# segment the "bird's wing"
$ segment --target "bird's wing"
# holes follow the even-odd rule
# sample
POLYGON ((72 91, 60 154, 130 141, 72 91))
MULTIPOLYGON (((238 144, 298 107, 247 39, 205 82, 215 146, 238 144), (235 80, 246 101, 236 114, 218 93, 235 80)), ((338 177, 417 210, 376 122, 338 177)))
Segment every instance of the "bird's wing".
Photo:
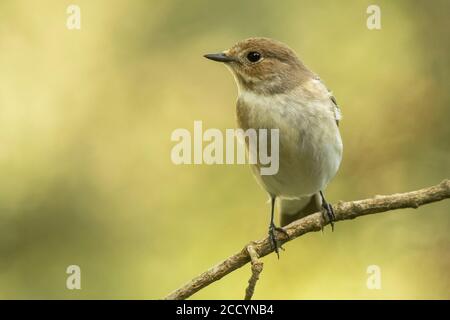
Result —
POLYGON ((330 100, 332 101, 333 105, 333 111, 335 115, 336 124, 339 126, 339 123, 342 117, 341 111, 338 104, 337 103, 336 98, 330 93, 330 100))
POLYGON ((337 125, 339 126, 339 123, 342 117, 341 109, 340 108, 335 97, 334 96, 331 90, 329 90, 320 78, 316 74, 315 78, 323 87, 327 92, 327 94, 332 103, 331 105, 333 114, 335 115, 335 120, 337 125))

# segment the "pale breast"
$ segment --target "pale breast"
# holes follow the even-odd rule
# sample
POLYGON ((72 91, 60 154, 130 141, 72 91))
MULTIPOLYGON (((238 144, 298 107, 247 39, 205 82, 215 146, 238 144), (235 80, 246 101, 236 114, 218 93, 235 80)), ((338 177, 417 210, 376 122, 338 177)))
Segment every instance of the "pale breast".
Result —
POLYGON ((267 96, 256 95, 249 92, 241 92, 237 104, 237 115, 238 125, 245 130, 249 128, 260 129, 279 129, 279 170, 277 174, 270 176, 260 176, 258 164, 254 166, 253 171, 261 185, 271 194, 282 197, 297 197, 318 192, 323 189, 336 173, 342 157, 342 144, 331 100, 326 96, 315 95, 311 96, 311 89, 300 88, 296 93, 267 96))

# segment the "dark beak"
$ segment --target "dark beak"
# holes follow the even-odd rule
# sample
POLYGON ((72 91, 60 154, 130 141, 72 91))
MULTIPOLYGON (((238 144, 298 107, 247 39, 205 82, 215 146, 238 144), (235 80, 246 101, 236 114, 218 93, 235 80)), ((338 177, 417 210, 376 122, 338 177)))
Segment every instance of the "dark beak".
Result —
POLYGON ((214 61, 221 62, 231 62, 236 61, 235 58, 228 56, 224 53, 216 53, 214 54, 207 54, 203 56, 206 58, 214 61))

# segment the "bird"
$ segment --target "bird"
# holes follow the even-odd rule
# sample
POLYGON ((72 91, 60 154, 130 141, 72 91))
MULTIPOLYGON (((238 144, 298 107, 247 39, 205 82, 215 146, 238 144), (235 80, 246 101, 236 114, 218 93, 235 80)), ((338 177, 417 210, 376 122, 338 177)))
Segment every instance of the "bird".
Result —
POLYGON ((322 212, 324 221, 328 221, 334 231, 335 214, 333 208, 325 199, 324 190, 337 172, 342 161, 343 145, 339 129, 341 112, 333 93, 325 86, 324 82, 303 63, 293 49, 280 41, 263 37, 252 37, 238 42, 229 49, 218 53, 204 54, 204 58, 223 63, 231 72, 237 85, 238 93, 236 108, 237 123, 239 128, 246 130, 250 128, 257 130, 264 129, 279 129, 279 168, 277 173, 272 175, 260 175, 260 163, 252 164, 252 171, 258 182, 269 195, 271 207, 269 230, 268 234, 270 242, 279 259, 279 249, 283 249, 279 243, 277 231, 289 236, 283 227, 296 220, 316 212, 322 212), (274 220, 275 202, 280 215, 280 227, 276 225, 274 220))

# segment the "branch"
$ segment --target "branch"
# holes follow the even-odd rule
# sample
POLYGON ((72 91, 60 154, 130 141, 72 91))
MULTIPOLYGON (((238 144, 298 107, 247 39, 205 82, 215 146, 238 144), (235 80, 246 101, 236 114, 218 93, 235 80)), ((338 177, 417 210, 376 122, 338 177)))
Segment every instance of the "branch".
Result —
MULTIPOLYGON (((389 195, 379 196, 369 199, 346 202, 339 201, 334 207, 336 221, 349 220, 361 216, 389 211, 404 208, 417 208, 422 205, 443 200, 450 197, 450 180, 446 179, 438 185, 410 192, 389 195)), ((207 286, 251 261, 250 254, 248 250, 249 245, 255 252, 255 257, 261 258, 273 252, 273 249, 267 236, 266 238, 252 242, 244 247, 241 251, 229 257, 193 279, 178 289, 177 289, 164 298, 167 300, 178 300, 185 299, 207 286)), ((284 236, 278 241, 282 244, 292 240, 306 233, 321 230, 323 226, 327 224, 323 219, 321 211, 293 222, 284 228, 288 232, 289 238, 284 236)), ((250 289, 252 278, 249 282, 249 289, 253 290, 254 286, 250 289)), ((255 274, 253 271, 252 279, 255 274)), ((257 278, 254 282, 255 285, 257 278)))
POLYGON ((246 247, 251 260, 251 265, 252 265, 251 269, 252 273, 251 277, 248 282, 249 284, 246 290, 245 299, 246 300, 251 300, 252 296, 253 296, 256 285, 256 283, 259 279, 259 276, 263 269, 263 263, 259 258, 258 254, 257 253, 252 245, 250 245, 246 247))

